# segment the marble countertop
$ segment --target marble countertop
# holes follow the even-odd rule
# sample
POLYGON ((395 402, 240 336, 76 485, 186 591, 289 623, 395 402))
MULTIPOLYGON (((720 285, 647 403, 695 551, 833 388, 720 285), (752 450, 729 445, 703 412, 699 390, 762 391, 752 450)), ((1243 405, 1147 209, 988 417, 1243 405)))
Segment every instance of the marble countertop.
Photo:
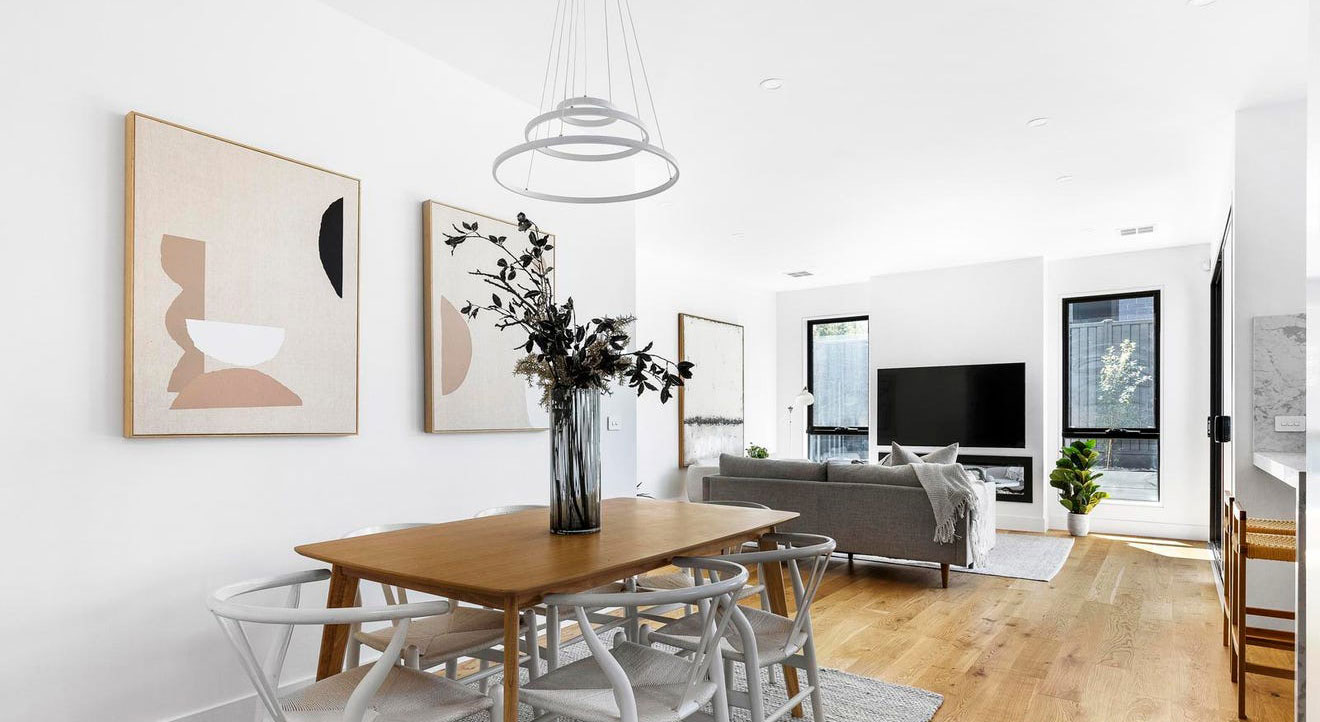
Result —
POLYGON ((1253 465, 1295 488, 1305 479, 1306 459, 1304 453, 1297 453, 1258 451, 1253 453, 1253 465))

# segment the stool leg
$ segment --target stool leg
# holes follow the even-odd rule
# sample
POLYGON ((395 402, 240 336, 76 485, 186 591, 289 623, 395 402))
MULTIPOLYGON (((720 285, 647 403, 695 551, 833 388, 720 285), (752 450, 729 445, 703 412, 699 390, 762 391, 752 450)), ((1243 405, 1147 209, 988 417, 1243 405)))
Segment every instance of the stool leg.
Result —
MULTIPOLYGON (((1238 719, 1246 719, 1246 691, 1247 687, 1246 670, 1246 621, 1245 617, 1246 575, 1246 559, 1240 548, 1235 551, 1234 559, 1235 563, 1234 581, 1235 591, 1234 605, 1236 622, 1236 641, 1237 653, 1235 657, 1235 674, 1238 685, 1238 719)), ((1237 533, 1240 537, 1243 531, 1240 527, 1237 533)))

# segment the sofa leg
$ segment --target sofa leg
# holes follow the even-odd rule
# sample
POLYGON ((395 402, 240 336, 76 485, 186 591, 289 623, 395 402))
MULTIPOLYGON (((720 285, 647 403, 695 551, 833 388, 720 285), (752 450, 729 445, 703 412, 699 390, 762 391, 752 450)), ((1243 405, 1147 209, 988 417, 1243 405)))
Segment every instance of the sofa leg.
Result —
POLYGON ((852 566, 854 554, 852 553, 847 553, 847 558, 849 566, 852 566))
POLYGON ((942 587, 947 589, 949 585, 949 579, 950 565, 946 563, 941 563, 940 566, 942 587))

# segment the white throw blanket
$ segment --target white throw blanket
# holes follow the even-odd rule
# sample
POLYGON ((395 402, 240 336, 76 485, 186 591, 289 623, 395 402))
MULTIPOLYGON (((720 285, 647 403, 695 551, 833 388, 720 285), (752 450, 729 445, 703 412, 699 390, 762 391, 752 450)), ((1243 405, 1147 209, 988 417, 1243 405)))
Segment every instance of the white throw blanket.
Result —
POLYGON ((960 464, 945 464, 919 463, 912 466, 931 503, 936 523, 934 540, 938 543, 952 543, 957 540, 956 527, 958 520, 967 515, 971 515, 968 521, 974 563, 981 563, 993 544, 984 539, 984 525, 978 524, 977 513, 978 498, 975 487, 960 464))

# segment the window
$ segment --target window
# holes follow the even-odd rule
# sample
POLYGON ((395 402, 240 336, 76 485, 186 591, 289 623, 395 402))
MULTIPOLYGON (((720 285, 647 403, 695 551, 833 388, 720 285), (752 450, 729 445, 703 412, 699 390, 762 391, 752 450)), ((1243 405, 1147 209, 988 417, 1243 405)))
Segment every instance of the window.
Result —
POLYGON ((1099 466, 1104 475, 1099 484, 1115 499, 1150 502, 1159 501, 1159 435, 1160 292, 1148 292, 1066 299, 1063 303, 1063 442, 1067 444, 1079 439, 1095 439, 1101 456, 1099 466))
POLYGON ((866 316, 808 321, 807 327, 807 385, 816 400, 807 410, 808 457, 818 461, 833 459, 866 459, 868 450, 869 381, 869 324, 866 316))

